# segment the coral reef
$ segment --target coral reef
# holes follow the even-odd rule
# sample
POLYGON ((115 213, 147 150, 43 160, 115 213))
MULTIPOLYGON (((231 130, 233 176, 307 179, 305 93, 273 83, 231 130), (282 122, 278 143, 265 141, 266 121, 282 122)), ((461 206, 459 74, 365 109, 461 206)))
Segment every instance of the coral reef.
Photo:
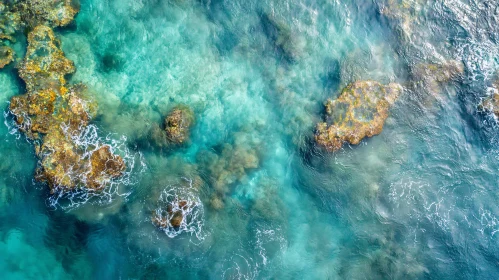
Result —
POLYGON ((326 103, 326 121, 318 124, 316 130, 315 139, 318 145, 322 146, 328 151, 332 152, 340 149, 345 142, 355 145, 359 144, 362 139, 366 137, 372 137, 381 133, 385 121, 388 116, 388 111, 391 105, 395 102, 402 90, 400 85, 393 83, 386 86, 374 81, 357 81, 344 88, 338 99, 334 100, 328 100, 326 103))
POLYGON ((258 144, 251 139, 247 139, 244 134, 236 134, 235 139, 233 144, 226 143, 215 149, 218 152, 204 151, 198 154, 198 160, 208 174, 210 179, 209 181, 215 192, 211 199, 211 206, 216 209, 223 208, 225 196, 231 191, 231 187, 238 183, 246 182, 248 173, 258 168, 260 164, 260 158, 258 144))
POLYGON ((174 108, 165 118, 163 128, 162 128, 157 125, 152 127, 150 135, 151 135, 151 139, 156 146, 161 147, 168 147, 174 145, 180 145, 184 144, 189 141, 190 131, 191 126, 194 124, 194 113, 190 108, 186 106, 181 105, 174 108))
POLYGON ((79 136, 85 131, 96 107, 83 99, 85 86, 81 85, 68 86, 65 79, 66 75, 75 72, 73 62, 66 58, 60 48, 60 44, 50 27, 41 25, 36 27, 29 33, 27 54, 19 69, 19 74, 26 84, 27 93, 11 98, 10 111, 14 116, 20 130, 24 132, 30 140, 34 140, 37 155, 40 161, 37 173, 37 179, 48 183, 52 191, 59 187, 63 190, 68 190, 83 186, 96 190, 100 189, 113 178, 120 176, 125 169, 125 163, 121 157, 112 153, 110 146, 104 145, 98 147, 79 142, 79 136))

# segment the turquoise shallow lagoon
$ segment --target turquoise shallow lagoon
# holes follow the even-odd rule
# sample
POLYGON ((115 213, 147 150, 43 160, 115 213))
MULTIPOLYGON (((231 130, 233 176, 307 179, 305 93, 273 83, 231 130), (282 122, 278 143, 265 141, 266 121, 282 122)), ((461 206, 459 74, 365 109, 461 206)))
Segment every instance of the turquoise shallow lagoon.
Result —
MULTIPOLYGON (((5 114, 0 130, 0 279, 499 279, 499 128, 495 116, 480 109, 479 103, 494 92, 493 83, 499 68, 499 4, 494 0, 285 0, 80 0, 80 11, 71 25, 55 30, 65 55, 74 62, 77 70, 68 80, 88 85, 89 97, 98 104, 98 112, 82 141, 101 141, 109 144, 126 160, 128 172, 103 193, 90 197, 82 192, 60 197, 50 194, 48 186, 34 180, 37 158, 32 144, 16 127, 8 111, 10 98, 26 91, 14 64, 0 70, 0 96, 5 114), (324 101, 337 98, 343 87, 356 80, 375 80, 385 84, 396 81, 405 89, 391 109, 382 134, 328 153, 314 143, 314 129, 324 116, 324 101), (195 118, 187 144, 175 148, 158 145, 150 132, 160 126, 166 114, 178 105, 191 107, 195 118), (181 228, 158 229, 150 219, 162 201, 185 196, 195 205, 181 228), (443 64, 451 60, 464 64, 462 76, 448 83, 430 82, 434 76, 418 77, 413 70, 424 63, 443 64)), ((13 46, 20 62, 27 46, 22 37, 13 46)))

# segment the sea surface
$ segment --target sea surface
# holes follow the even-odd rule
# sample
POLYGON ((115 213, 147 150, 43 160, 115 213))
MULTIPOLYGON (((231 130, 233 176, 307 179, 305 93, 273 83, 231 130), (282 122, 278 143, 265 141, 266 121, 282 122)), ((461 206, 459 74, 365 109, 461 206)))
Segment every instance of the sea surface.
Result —
MULTIPOLYGON (((86 84, 99 108, 86 140, 92 142, 97 136, 125 158, 128 173, 99 195, 76 194, 60 197, 51 196, 48 186, 33 180, 37 162, 33 145, 15 127, 7 109, 10 98, 26 91, 13 65, 0 71, 0 96, 4 118, 0 127, 0 279, 499 279, 499 126, 493 115, 479 109, 480 102, 494 91, 492 85, 499 69, 499 1, 490 0, 80 0, 81 9, 72 25, 55 30, 66 56, 75 62, 77 70, 69 82, 86 84), (381 134, 362 141, 360 145, 345 145, 340 151, 328 153, 314 145, 314 126, 323 119, 325 100, 337 98, 344 86, 358 80, 375 80, 385 84, 395 82, 404 86, 404 91, 391 110, 381 134), (191 107, 196 118, 187 145, 168 149, 151 144, 150 129, 161 124, 167 112, 179 104, 191 107), (188 197, 196 205, 188 215, 188 224, 180 228, 158 229, 150 219, 162 201, 174 197, 188 197), (432 88, 416 85, 411 70, 423 63, 443 63, 454 60, 465 65, 461 77, 432 88)), ((21 39, 14 46, 21 58, 27 43, 21 39)))

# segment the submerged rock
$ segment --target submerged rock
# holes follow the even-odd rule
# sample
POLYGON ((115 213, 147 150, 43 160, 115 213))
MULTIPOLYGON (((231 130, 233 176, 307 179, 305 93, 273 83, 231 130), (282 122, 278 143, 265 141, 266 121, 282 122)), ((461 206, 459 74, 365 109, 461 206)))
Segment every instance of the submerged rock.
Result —
POLYGON ((4 68, 7 65, 11 63, 14 59, 14 52, 10 47, 4 46, 0 46, 0 69, 4 68))
POLYGON ((158 147, 169 147, 173 145, 181 145, 186 143, 189 141, 190 131, 191 128, 194 123, 194 113, 189 107, 182 105, 176 107, 168 114, 164 120, 163 128, 157 124, 152 127, 150 134, 151 139, 153 144, 158 147))
POLYGON ((172 110, 165 119, 164 124, 167 138, 171 142, 177 144, 181 144, 185 142, 189 139, 189 132, 190 128, 194 122, 194 115, 192 111, 189 107, 183 106, 178 106, 172 110))
POLYGON ((177 200, 170 202, 164 210, 156 211, 153 212, 153 217, 152 219, 154 224, 161 228, 172 227, 176 227, 174 228, 180 227, 184 219, 183 211, 184 212, 188 211, 189 208, 193 206, 193 203, 189 203, 188 201, 184 200, 177 200))
POLYGON ((392 83, 386 86, 374 81, 359 81, 346 86, 337 100, 328 100, 326 103, 326 121, 318 124, 316 128, 315 139, 317 144, 332 152, 340 149, 345 142, 355 145, 359 144, 362 139, 366 137, 371 137, 381 133, 385 121, 388 116, 388 111, 390 107, 396 100, 402 91, 402 87, 398 84, 392 83))
POLYGON ((428 90, 432 92, 436 92, 440 91, 441 85, 449 82, 461 76, 464 72, 464 67, 463 63, 455 60, 450 60, 440 63, 422 63, 415 66, 411 69, 413 83, 422 84, 428 90))
POLYGON ((261 21, 266 35, 272 43, 284 56, 287 60, 291 61, 295 61, 302 55, 303 51, 303 42, 299 39, 298 34, 294 33, 284 20, 280 19, 273 15, 268 13, 263 13, 261 16, 261 21))
POLYGON ((244 134, 237 134, 234 143, 231 144, 227 143, 215 148, 217 152, 207 151, 202 151, 197 155, 198 161, 209 177, 209 182, 212 187, 214 192, 210 201, 211 205, 214 209, 223 209, 225 196, 232 191, 232 188, 237 184, 242 183, 248 180, 248 174, 260 166, 260 158, 259 143, 247 138, 244 134))
POLYGON ((75 68, 72 61, 66 58, 60 47, 60 43, 55 36, 51 28, 46 26, 37 26, 29 33, 27 53, 19 69, 19 74, 26 84, 27 93, 11 98, 10 111, 14 116, 20 130, 26 134, 28 138, 35 141, 36 154, 40 160, 36 178, 41 181, 47 182, 53 191, 61 189, 65 191, 80 187, 84 187, 96 190, 102 189, 111 179, 119 176, 125 171, 125 163, 121 157, 113 154, 108 145, 89 144, 82 138, 93 115, 94 105, 83 98, 83 94, 86 88, 82 85, 69 86, 65 79, 66 75, 74 72, 75 68))
POLYGON ((421 24, 420 16, 424 13, 424 9, 428 1, 429 0, 386 0, 381 3, 380 9, 380 13, 388 18, 397 22, 397 26, 399 30, 404 37, 403 38, 409 40, 412 35, 413 35, 415 27, 421 24))

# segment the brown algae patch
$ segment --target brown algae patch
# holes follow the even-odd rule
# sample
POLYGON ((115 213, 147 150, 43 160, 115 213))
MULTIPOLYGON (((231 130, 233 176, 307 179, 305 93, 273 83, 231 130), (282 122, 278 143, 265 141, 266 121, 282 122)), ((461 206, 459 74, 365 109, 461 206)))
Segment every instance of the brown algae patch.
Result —
POLYGON ((334 100, 328 100, 325 105, 326 109, 326 120, 318 124, 316 128, 315 139, 318 145, 331 152, 339 150, 345 142, 354 145, 359 144, 362 139, 380 134, 383 128, 384 123, 388 116, 389 109, 396 100, 402 91, 402 86, 395 83, 391 83, 385 86, 375 81, 357 81, 344 88, 338 99, 334 100))
POLYGON ((10 111, 14 116, 19 129, 35 144, 36 155, 39 159, 39 165, 36 176, 37 180, 47 182, 53 193, 57 190, 69 191, 79 187, 84 187, 94 190, 101 190, 111 180, 122 175, 126 168, 124 161, 120 156, 114 154, 110 146, 106 145, 88 145, 82 142, 80 137, 86 130, 95 111, 95 105, 83 99, 85 85, 68 85, 65 76, 74 72, 75 68, 73 62, 65 57, 60 47, 60 43, 50 27, 41 25, 34 28, 28 35, 28 47, 26 55, 20 66, 19 74, 26 84, 27 93, 19 96, 14 96, 11 100, 10 111))

